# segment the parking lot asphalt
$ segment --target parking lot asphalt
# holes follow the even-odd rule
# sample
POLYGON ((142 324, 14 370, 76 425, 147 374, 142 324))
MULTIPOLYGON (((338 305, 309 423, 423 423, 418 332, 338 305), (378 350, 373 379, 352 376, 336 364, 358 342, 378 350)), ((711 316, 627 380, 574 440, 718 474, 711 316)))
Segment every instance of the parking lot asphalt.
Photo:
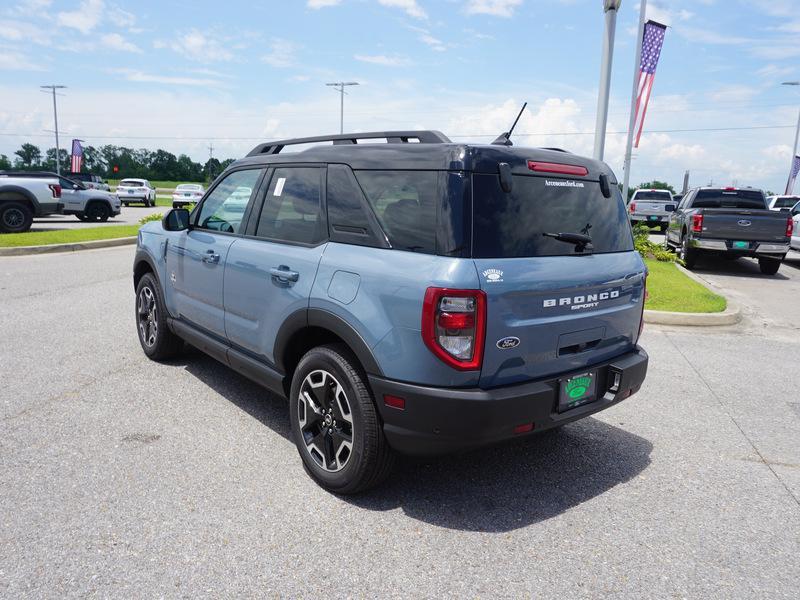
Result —
POLYGON ((73 215, 52 215, 40 218, 35 218, 30 231, 44 231, 96 227, 108 225, 128 225, 137 224, 142 217, 157 213, 164 213, 170 208, 166 207, 146 207, 139 205, 132 205, 127 207, 123 206, 121 214, 110 218, 107 222, 103 223, 95 222, 83 222, 79 220, 73 215))
POLYGON ((164 365, 147 361, 133 331, 132 247, 73 253, 0 259, 0 360, 3 376, 0 405, 0 596, 9 598, 70 596, 125 597, 331 596, 336 597, 588 597, 796 598, 800 573, 800 407, 797 368, 800 337, 799 267, 784 265, 776 278, 761 278, 745 260, 697 270, 749 306, 742 326, 718 329, 646 328, 641 342, 651 355, 649 375, 639 394, 597 416, 512 444, 440 459, 404 460, 384 487, 356 498, 340 498, 322 491, 305 474, 288 433, 287 403, 196 351, 164 365))

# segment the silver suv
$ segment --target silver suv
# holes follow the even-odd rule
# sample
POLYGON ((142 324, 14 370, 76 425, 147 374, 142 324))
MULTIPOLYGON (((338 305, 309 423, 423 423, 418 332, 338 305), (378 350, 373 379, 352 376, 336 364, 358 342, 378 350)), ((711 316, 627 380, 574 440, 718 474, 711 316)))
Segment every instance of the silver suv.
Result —
POLYGON ((639 189, 634 192, 628 207, 631 224, 634 225, 638 222, 643 222, 650 226, 659 226, 662 233, 666 231, 670 214, 676 210, 676 203, 668 190, 658 189, 639 189))

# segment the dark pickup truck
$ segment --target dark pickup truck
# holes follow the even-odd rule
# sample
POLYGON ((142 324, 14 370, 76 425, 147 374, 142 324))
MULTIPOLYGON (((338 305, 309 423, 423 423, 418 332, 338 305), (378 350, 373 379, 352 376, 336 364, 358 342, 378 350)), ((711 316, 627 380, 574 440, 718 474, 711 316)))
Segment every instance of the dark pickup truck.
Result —
POLYGON ((765 274, 776 274, 789 248, 793 225, 792 218, 785 213, 768 210, 764 193, 759 189, 730 187, 722 188, 703 187, 691 190, 684 196, 674 212, 670 215, 665 243, 668 248, 675 248, 689 269, 693 268, 701 254, 711 252, 732 258, 745 257, 757 258, 761 272, 765 274))

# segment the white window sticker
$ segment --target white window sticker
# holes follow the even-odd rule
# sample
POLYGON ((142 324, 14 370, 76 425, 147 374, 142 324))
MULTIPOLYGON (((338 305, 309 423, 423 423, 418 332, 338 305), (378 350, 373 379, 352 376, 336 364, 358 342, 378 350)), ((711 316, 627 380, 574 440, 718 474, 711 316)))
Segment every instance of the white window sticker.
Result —
POLYGON ((280 177, 277 182, 274 190, 273 195, 277 197, 281 196, 284 186, 286 179, 285 177, 280 177))

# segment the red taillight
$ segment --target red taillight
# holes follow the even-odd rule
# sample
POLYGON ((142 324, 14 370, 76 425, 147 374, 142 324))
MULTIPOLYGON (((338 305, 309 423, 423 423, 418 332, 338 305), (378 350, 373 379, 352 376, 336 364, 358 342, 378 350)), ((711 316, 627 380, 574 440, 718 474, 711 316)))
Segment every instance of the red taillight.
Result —
POLYGON ((703 224, 703 214, 696 214, 692 216, 692 223, 691 227, 692 231, 697 233, 702 232, 703 224))
POLYGON ((544 162, 540 162, 529 160, 528 165, 529 170, 541 172, 547 172, 564 174, 582 176, 586 176, 588 172, 587 168, 583 166, 544 162))
POLYGON ((724 188, 725 191, 734 191, 737 189, 734 187, 729 186, 724 188))
POLYGON ((631 202, 629 206, 630 213, 634 213, 636 209, 636 204, 635 202, 631 202))
POLYGON ((422 315, 422 335, 424 343, 437 357, 450 366, 458 370, 477 370, 481 367, 483 352, 486 317, 486 296, 482 290, 460 290, 430 287, 426 290, 422 315))
POLYGON ((793 231, 794 225, 792 216, 787 219, 786 233, 786 237, 790 237, 793 235, 793 231))
POLYGON ((405 399, 403 398, 391 395, 384 395, 384 405, 401 410, 405 410, 405 399))
POLYGON ((528 423, 519 425, 514 428, 513 432, 516 434, 528 433, 534 429, 534 423, 528 423))
POLYGON ((60 198, 61 196, 62 189, 60 185, 61 184, 49 184, 49 186, 48 186, 51 190, 54 198, 60 198))

